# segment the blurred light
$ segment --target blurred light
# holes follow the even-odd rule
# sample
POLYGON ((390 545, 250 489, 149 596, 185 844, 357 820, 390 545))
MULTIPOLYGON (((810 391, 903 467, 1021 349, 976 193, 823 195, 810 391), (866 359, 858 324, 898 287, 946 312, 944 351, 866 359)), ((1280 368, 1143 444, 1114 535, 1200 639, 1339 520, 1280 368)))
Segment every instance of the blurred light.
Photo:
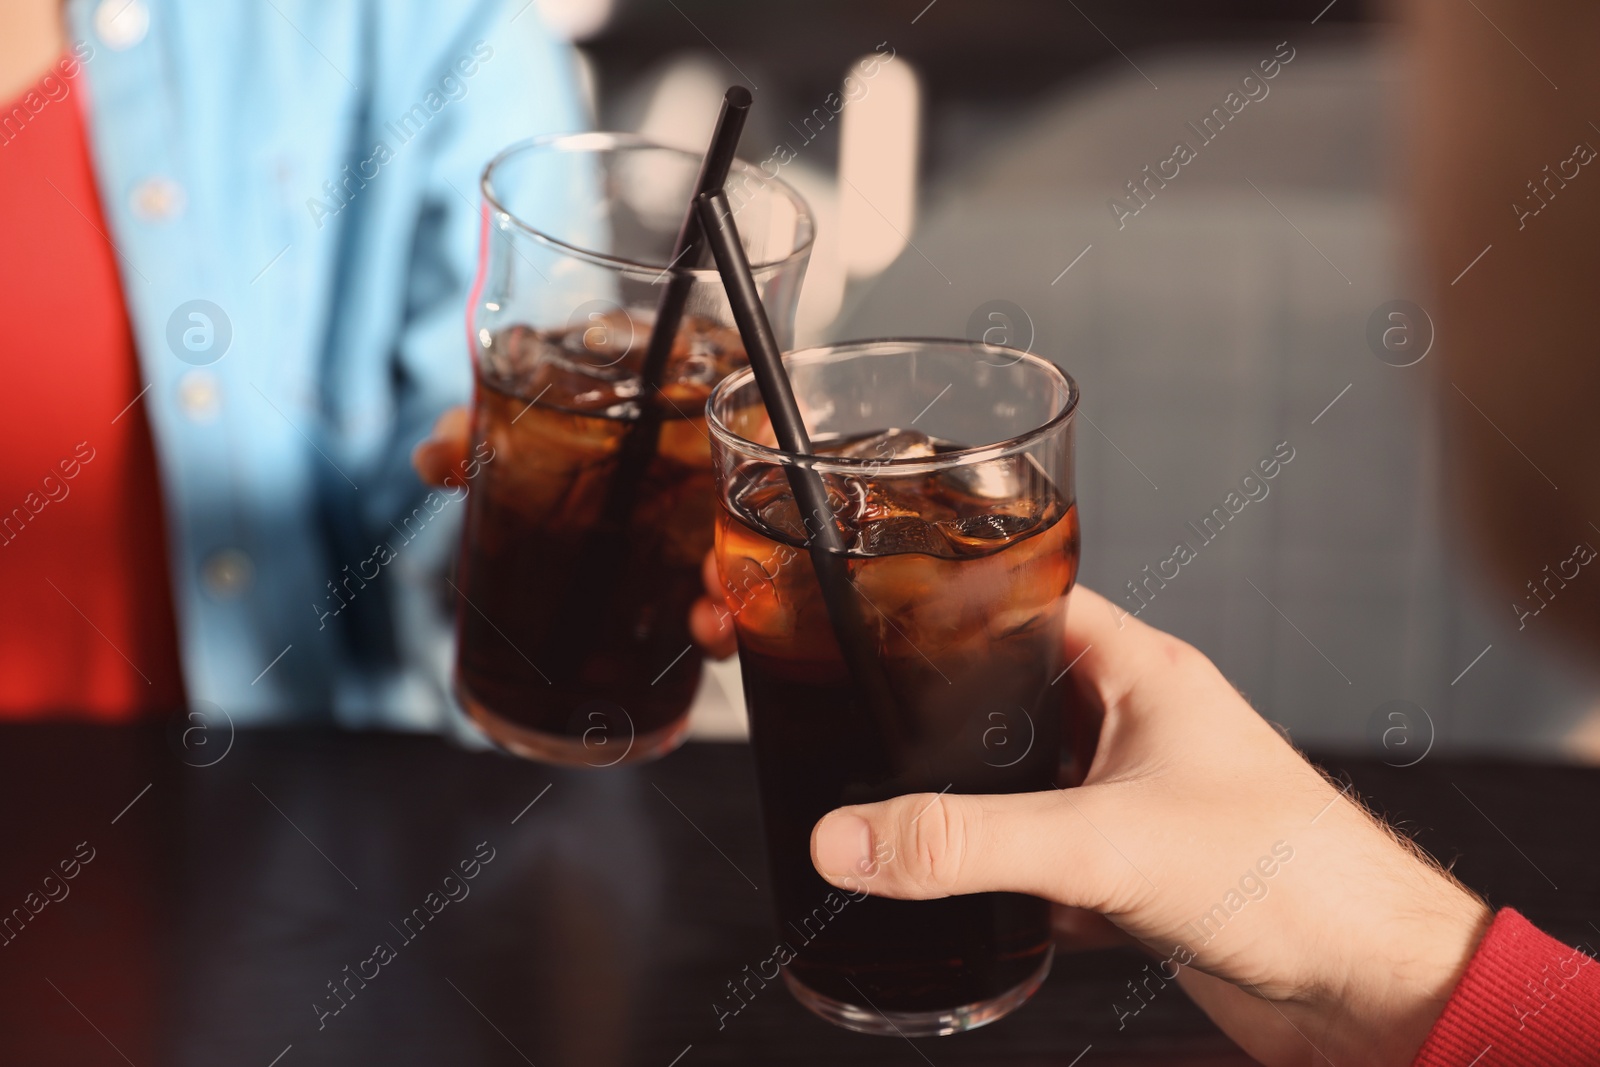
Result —
POLYGON ((197 422, 206 422, 216 417, 221 408, 221 395, 217 378, 211 372, 203 370, 192 370, 185 373, 177 382, 177 399, 180 410, 191 419, 197 422))
POLYGON ((795 347, 806 347, 830 340, 828 330, 842 309, 847 279, 841 255, 838 215, 839 197, 835 181, 825 171, 799 160, 784 167, 779 177, 796 189, 809 205, 816 223, 816 234, 798 304, 795 328, 795 347))
POLYGON ((686 53, 670 61, 651 95, 639 128, 641 135, 665 145, 703 154, 713 132, 727 86, 726 77, 718 66, 702 55, 686 53))
POLYGON ((599 112, 599 91, 597 70, 593 59, 586 49, 574 48, 572 52, 581 105, 584 109, 585 123, 590 129, 596 125, 599 112))
POLYGON ((1590 708, 1561 743, 1561 749, 1571 758, 1585 761, 1593 765, 1600 765, 1600 704, 1590 708))
POLYGON ((596 34, 607 25, 614 11, 614 0, 537 0, 538 12, 551 31, 567 41, 575 42, 584 40, 596 34))
POLYGON ((97 34, 105 45, 115 51, 127 50, 142 41, 148 32, 150 21, 150 12, 147 4, 141 0, 102 0, 95 12, 93 21, 97 34))
POLYGON ((870 277, 887 268, 905 248, 915 222, 919 136, 921 117, 921 88, 915 72, 904 57, 879 68, 866 94, 843 108, 839 168, 839 223, 842 260, 850 277, 870 277))

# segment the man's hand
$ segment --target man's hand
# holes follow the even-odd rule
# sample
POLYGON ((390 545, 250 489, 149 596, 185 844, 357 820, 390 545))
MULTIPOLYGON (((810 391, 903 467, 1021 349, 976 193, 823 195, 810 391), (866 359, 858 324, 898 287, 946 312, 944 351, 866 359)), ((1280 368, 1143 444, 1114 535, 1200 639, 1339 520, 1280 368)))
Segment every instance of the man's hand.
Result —
POLYGON ((1020 891, 1105 915, 1152 951, 1208 1014, 1248 1052, 1266 1064, 1346 1063, 1410 1064, 1490 922, 1486 906, 1382 825, 1305 761, 1194 648, 1130 617, 1096 594, 1080 588, 1070 595, 1066 656, 1085 713, 1102 717, 1098 744, 1082 786, 1043 793, 1000 796, 916 795, 831 812, 814 829, 811 854, 819 871, 835 885, 904 900, 987 891, 1020 891))

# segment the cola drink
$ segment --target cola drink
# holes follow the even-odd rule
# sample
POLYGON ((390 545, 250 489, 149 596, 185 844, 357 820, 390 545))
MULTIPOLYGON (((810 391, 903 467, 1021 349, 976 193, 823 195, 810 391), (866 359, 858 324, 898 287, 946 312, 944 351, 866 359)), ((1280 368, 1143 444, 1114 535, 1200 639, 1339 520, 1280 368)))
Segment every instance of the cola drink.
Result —
POLYGON ((715 500, 703 406, 714 385, 746 360, 737 332, 691 315, 682 320, 660 387, 645 397, 639 369, 648 343, 651 312, 613 310, 567 330, 541 330, 516 325, 496 332, 478 360, 472 431, 474 455, 488 456, 469 495, 458 575, 457 697, 473 719, 497 742, 518 754, 558 762, 604 767, 657 755, 678 744, 701 672, 701 654, 688 635, 688 610, 701 591, 700 565, 711 546, 715 500), (619 510, 616 483, 626 444, 645 416, 655 420, 656 443, 646 466, 629 478, 619 510))
POLYGON ((847 541, 850 609, 859 611, 897 706, 872 707, 842 653, 807 549, 808 531, 781 463, 754 458, 727 461, 715 552, 727 613, 736 629, 759 781, 786 982, 804 1004, 842 1026, 885 1033, 948 1033, 994 1019, 1027 998, 1047 970, 1052 949, 1047 902, 1018 894, 988 893, 913 903, 870 896, 870 870, 848 891, 829 886, 811 866, 809 840, 814 824, 831 809, 915 792, 991 794, 1051 789, 1061 754, 1064 597, 1077 575, 1079 536, 1075 502, 1029 454, 1013 454, 987 462, 941 464, 959 448, 915 432, 895 431, 815 443, 819 454, 885 462, 823 475, 831 505, 847 541))

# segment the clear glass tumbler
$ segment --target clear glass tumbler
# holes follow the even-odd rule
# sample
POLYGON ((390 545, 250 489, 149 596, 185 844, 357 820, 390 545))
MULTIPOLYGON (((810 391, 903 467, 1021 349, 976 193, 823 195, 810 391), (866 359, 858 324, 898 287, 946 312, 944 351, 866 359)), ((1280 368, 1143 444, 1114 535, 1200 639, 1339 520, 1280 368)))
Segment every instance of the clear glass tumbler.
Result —
POLYGON ((1018 894, 994 893, 912 902, 870 897, 872 877, 896 857, 882 854, 848 891, 831 887, 813 870, 808 842, 816 820, 835 807, 913 793, 1006 793, 1052 789, 1060 762, 1065 595, 1075 580, 1080 545, 1072 475, 1076 385, 1047 360, 1016 350, 967 341, 886 340, 807 349, 784 358, 817 455, 804 457, 778 450, 750 370, 728 376, 708 403, 720 499, 715 558, 737 638, 756 761, 781 945, 774 961, 797 999, 822 1017, 852 1030, 908 1036, 952 1033, 992 1022, 1026 1001, 1048 972, 1052 950, 1047 902, 1018 894), (844 584, 820 589, 807 544, 815 516, 802 516, 790 487, 790 468, 799 465, 820 473, 847 547, 844 584), (860 624, 835 630, 826 597, 832 595, 860 624), (862 641, 856 657, 841 654, 841 639, 862 641), (882 676, 866 685, 861 657, 882 676))
MULTIPOLYGON (((687 614, 700 589, 700 565, 711 545, 715 499, 703 405, 715 385, 747 361, 717 272, 671 260, 701 158, 626 134, 590 133, 534 139, 505 149, 484 171, 480 267, 468 314, 475 379, 468 502, 459 567, 456 689, 465 711, 499 744, 518 755, 564 764, 606 766, 660 756, 681 742, 702 659, 687 630, 687 614), (675 273, 691 279, 688 301, 662 375, 646 382, 642 365, 660 295, 675 273)), ((814 233, 813 216, 793 189, 737 161, 726 187, 739 212, 741 235, 780 341, 787 343, 814 233)))

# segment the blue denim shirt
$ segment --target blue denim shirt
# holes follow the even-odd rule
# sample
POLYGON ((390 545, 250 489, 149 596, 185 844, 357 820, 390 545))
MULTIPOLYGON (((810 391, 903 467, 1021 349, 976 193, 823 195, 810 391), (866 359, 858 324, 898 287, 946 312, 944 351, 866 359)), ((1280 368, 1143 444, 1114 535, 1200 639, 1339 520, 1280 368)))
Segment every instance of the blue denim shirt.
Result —
POLYGON ((462 493, 428 492, 410 471, 409 452, 445 406, 466 401, 472 382, 463 316, 477 261, 480 170, 497 149, 524 136, 582 126, 570 51, 546 34, 528 0, 71 0, 69 34, 91 53, 84 62, 92 154, 146 387, 141 399, 155 440, 167 531, 184 676, 192 704, 215 703, 236 723, 334 721, 344 725, 439 729, 456 723, 447 692, 452 594, 443 574, 457 543, 462 493))

